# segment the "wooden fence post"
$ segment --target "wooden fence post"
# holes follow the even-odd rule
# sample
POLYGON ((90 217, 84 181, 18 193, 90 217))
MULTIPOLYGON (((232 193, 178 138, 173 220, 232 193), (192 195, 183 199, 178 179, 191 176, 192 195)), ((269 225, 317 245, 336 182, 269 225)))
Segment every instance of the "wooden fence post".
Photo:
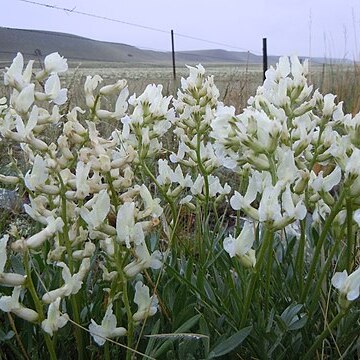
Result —
POLYGON ((176 72, 175 61, 175 57, 174 40, 174 33, 172 29, 171 31, 171 35, 172 51, 172 59, 173 75, 173 79, 176 80, 176 72))
POLYGON ((267 71, 268 65, 267 48, 267 38, 263 38, 263 80, 265 80, 265 72, 267 71))

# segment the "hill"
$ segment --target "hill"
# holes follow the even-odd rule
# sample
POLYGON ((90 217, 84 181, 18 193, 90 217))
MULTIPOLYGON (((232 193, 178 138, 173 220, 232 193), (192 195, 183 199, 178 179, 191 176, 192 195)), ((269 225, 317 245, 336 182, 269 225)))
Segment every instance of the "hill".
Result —
MULTIPOLYGON (((33 58, 37 56, 42 58, 48 54, 57 51, 71 62, 75 63, 81 61, 98 62, 146 64, 156 65, 157 64, 171 64, 171 53, 140 49, 131 45, 93 40, 91 39, 71 34, 47 31, 16 29, 0 27, 0 62, 10 62, 19 50, 27 58, 33 58)), ((176 63, 197 63, 210 64, 217 63, 221 64, 232 63, 244 63, 258 64, 262 63, 262 57, 253 54, 249 52, 238 52, 216 49, 212 50, 208 50, 186 51, 176 52, 176 63)), ((274 63, 279 58, 274 56, 269 58, 269 63, 274 63)))

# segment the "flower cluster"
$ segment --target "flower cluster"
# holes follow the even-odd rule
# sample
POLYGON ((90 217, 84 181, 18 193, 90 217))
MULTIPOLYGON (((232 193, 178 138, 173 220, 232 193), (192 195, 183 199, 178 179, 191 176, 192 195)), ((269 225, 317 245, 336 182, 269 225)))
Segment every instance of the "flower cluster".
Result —
MULTIPOLYGON (((69 319, 65 298, 74 296, 83 290, 92 263, 101 261, 102 281, 107 281, 110 286, 110 294, 114 302, 122 290, 117 288, 117 282, 124 277, 131 283, 136 275, 149 268, 158 269, 162 266, 162 254, 157 250, 150 254, 146 240, 147 235, 156 229, 163 210, 158 199, 154 199, 145 184, 139 185, 134 183, 133 163, 138 160, 141 151, 145 157, 148 151, 139 149, 132 139, 129 127, 135 132, 139 129, 133 124, 151 123, 154 133, 150 132, 150 136, 154 140, 148 150, 154 151, 162 146, 157 141, 157 136, 167 130, 173 112, 167 110, 170 98, 163 98, 159 87, 150 87, 141 95, 128 100, 128 91, 125 80, 120 80, 112 85, 104 86, 94 93, 102 79, 98 76, 87 78, 85 82, 85 94, 88 111, 77 107, 64 114, 59 107, 67 101, 67 89, 61 89, 59 74, 67 70, 66 60, 55 53, 45 57, 43 69, 32 75, 32 60, 23 71, 23 56, 18 54, 4 76, 5 83, 12 91, 8 105, 1 106, 0 133, 3 140, 19 143, 31 167, 23 174, 19 169, 16 174, 1 177, 1 182, 23 187, 29 196, 29 202, 23 206, 25 211, 35 222, 42 224, 42 229, 25 239, 17 229, 12 229, 11 238, 7 234, 1 238, 0 283, 14 286, 13 296, 0 296, 1 310, 15 314, 30 321, 40 321, 43 330, 52 336, 54 332, 66 325, 69 319), (48 306, 47 317, 21 305, 18 300, 21 289, 30 286, 24 275, 5 272, 7 246, 27 257, 46 244, 46 260, 55 272, 61 271, 62 279, 56 288, 52 282, 45 284, 44 292, 34 301, 42 307, 48 306), (109 138, 102 137, 96 126, 97 119, 123 121, 124 127, 114 131, 109 138), (101 98, 118 93, 114 111, 101 109, 101 98), (51 125, 53 131, 58 131, 56 142, 49 141, 45 135, 51 125), (125 115, 129 105, 133 106, 132 114, 125 115)), ((149 293, 149 288, 143 283, 141 289, 136 290, 134 302, 142 309, 134 314, 134 321, 141 321, 156 313, 156 297, 153 298, 151 307, 147 297, 143 293, 149 293)), ((107 328, 114 323, 112 307, 109 307, 101 326, 103 330, 95 329, 93 319, 90 330, 98 344, 103 344, 98 335, 104 334, 108 337, 121 336, 127 332, 107 328)), ((140 143, 146 145, 145 136, 142 132, 140 143)))

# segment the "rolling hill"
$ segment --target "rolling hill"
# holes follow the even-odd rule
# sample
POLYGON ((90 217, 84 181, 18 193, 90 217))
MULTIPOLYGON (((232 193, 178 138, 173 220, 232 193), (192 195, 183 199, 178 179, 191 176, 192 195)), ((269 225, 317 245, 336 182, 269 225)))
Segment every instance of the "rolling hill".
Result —
MULTIPOLYGON (((29 30, 0 27, 0 61, 6 63, 12 60, 19 50, 27 58, 31 58, 38 57, 42 58, 48 54, 56 51, 68 59, 70 63, 83 62, 102 62, 130 64, 147 64, 156 65, 171 64, 171 53, 140 49, 131 45, 94 40, 76 35, 56 32, 35 30, 29 30)), ((243 52, 229 51, 218 49, 208 50, 186 51, 176 52, 176 63, 197 63, 210 64, 217 63, 221 64, 238 63, 244 63, 258 64, 262 63, 262 57, 248 52, 243 52)), ((271 56, 268 61, 271 63, 275 63, 279 57, 271 56)))

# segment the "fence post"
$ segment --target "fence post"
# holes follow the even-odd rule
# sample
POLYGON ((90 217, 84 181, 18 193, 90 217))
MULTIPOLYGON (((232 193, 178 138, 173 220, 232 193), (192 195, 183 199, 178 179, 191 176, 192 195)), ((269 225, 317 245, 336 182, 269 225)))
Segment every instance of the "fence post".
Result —
POLYGON ((176 80, 176 72, 175 61, 175 57, 174 40, 174 33, 172 29, 171 31, 171 35, 172 51, 172 58, 173 74, 173 79, 176 80))
POLYGON ((265 72, 267 71, 268 65, 267 48, 267 38, 263 38, 263 80, 265 80, 265 72))

